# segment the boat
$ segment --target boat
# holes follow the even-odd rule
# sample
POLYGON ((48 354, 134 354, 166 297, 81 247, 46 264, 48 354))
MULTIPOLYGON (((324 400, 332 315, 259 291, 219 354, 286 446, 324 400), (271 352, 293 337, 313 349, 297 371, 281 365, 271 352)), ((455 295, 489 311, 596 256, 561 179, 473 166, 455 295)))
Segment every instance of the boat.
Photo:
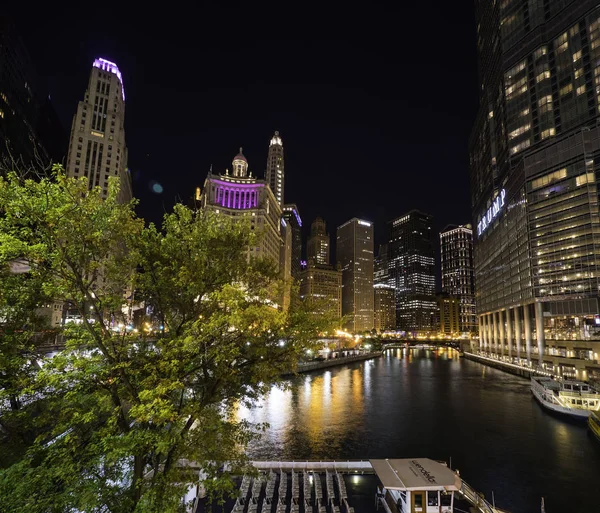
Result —
POLYGON ((596 412, 592 412, 588 418, 588 425, 590 430, 595 437, 600 443, 600 413, 596 412))
MULTIPOLYGON (((238 476, 233 478, 239 488, 239 492, 222 504, 219 510, 229 513, 300 513, 302 507, 304 512, 332 513, 457 513, 469 511, 473 513, 508 513, 483 499, 483 494, 477 492, 464 481, 458 472, 449 468, 446 463, 425 458, 408 458, 404 459, 379 459, 352 461, 306 461, 302 462, 268 461, 251 461, 257 472, 252 476, 238 476)), ((217 510, 217 504, 210 501, 204 493, 198 493, 189 512, 206 513, 217 510)))
POLYGON ((534 396, 543 407, 549 410, 566 415, 576 419, 585 420, 594 412, 600 412, 600 392, 587 383, 575 380, 564 380, 547 377, 541 377, 535 376, 531 378, 531 390, 534 396))

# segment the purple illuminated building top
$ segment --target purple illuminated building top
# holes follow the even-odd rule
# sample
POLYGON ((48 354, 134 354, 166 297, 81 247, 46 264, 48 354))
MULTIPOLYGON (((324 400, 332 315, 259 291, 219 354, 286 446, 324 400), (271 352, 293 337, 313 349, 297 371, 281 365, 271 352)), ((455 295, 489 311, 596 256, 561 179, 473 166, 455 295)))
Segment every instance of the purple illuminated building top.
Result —
POLYGON ((112 62, 102 58, 98 58, 94 60, 93 66, 106 71, 116 74, 116 75, 121 83, 122 89, 123 101, 125 101, 124 85, 123 82, 122 75, 118 68, 116 64, 112 62))
POLYGON ((260 190, 265 187, 264 183, 249 182, 247 183, 234 183, 227 181, 213 179, 211 183, 215 184, 214 195, 212 199, 213 204, 217 204, 226 208, 241 209, 249 209, 258 207, 260 199, 260 190))

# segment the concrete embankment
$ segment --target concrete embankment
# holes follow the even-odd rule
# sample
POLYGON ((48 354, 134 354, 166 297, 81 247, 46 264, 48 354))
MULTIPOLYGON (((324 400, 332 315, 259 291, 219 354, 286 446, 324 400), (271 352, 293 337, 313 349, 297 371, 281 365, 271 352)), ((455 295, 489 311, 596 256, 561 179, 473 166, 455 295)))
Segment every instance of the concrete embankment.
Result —
POLYGON ((499 361, 486 357, 467 352, 463 353, 464 358, 481 363, 488 366, 528 379, 535 375, 548 375, 548 373, 538 371, 534 369, 530 369, 510 363, 499 361))
MULTIPOLYGON (((382 352, 371 352, 362 354, 344 357, 341 357, 324 360, 299 364, 296 370, 297 373, 302 373, 351 363, 376 358, 381 356, 382 352)), ((291 375, 295 373, 291 372, 284 375, 291 375)))

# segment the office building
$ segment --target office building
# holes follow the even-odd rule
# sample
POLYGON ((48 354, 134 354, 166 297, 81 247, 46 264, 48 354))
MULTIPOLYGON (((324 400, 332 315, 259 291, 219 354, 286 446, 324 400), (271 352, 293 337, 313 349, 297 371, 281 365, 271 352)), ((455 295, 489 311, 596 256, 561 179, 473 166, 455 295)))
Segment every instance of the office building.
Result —
POLYGON ((321 265, 326 265, 330 264, 330 237, 326 230, 326 223, 321 217, 317 217, 311 225, 311 230, 307 242, 307 260, 314 260, 314 263, 321 265))
POLYGON ((97 58, 93 63, 88 85, 83 101, 79 102, 72 125, 66 169, 69 177, 86 177, 90 187, 100 187, 104 198, 108 193, 108 177, 118 177, 120 182, 119 202, 128 202, 132 197, 132 188, 131 179, 127 165, 127 148, 125 142, 124 120, 125 114, 125 94, 122 75, 116 64, 105 59, 97 58))
POLYGON ((266 181, 255 178, 249 170, 248 162, 240 147, 240 152, 233 158, 231 174, 228 169, 223 174, 215 174, 210 170, 204 183, 200 201, 201 207, 237 219, 250 219, 251 227, 260 234, 257 246, 249 248, 249 257, 257 257, 268 258, 280 268, 282 278, 288 279, 291 265, 287 263, 287 256, 282 258, 282 246, 284 246, 284 252, 291 256, 291 252, 287 251, 288 244, 291 240, 291 232, 288 239, 283 231, 286 223, 282 217, 282 213, 273 193, 266 181))
POLYGON ((432 240, 432 234, 433 216, 417 210, 413 210, 389 223, 388 265, 390 280, 396 290, 396 315, 397 329, 411 333, 426 333, 433 332, 436 327, 436 319, 437 301, 435 295, 435 261, 432 240))
POLYGON ((284 187, 285 183, 284 162, 283 146, 281 138, 278 131, 276 131, 270 141, 267 161, 266 176, 266 181, 273 193, 280 207, 283 207, 284 203, 284 187))
POLYGON ((461 332, 461 303, 459 298, 448 294, 443 293, 437 296, 438 302, 438 324, 440 333, 446 335, 453 337, 458 337, 461 332))
POLYGON ((600 171, 600 9, 597 2, 589 0, 532 2, 521 0, 491 3, 485 0, 476 0, 480 79, 480 105, 470 143, 472 211, 475 230, 474 250, 476 301, 479 326, 479 350, 496 358, 529 365, 540 365, 553 374, 574 375, 581 379, 600 378, 598 361, 600 333, 598 296, 600 273, 600 224, 597 183, 600 171))
POLYGON ((376 284, 374 286, 374 328, 377 332, 381 332, 396 329, 396 307, 395 290, 392 286, 385 284, 376 284))
POLYGON ((297 205, 293 204, 284 205, 282 214, 287 224, 291 231, 292 242, 291 251, 291 275, 294 280, 299 280, 302 269, 301 267, 302 249, 302 222, 297 205))
POLYGON ((374 269, 373 265, 373 223, 364 220, 353 218, 337 228, 337 244, 336 248, 338 265, 342 271, 342 314, 345 318, 345 327, 351 331, 356 332, 371 331, 374 327, 374 305, 373 282, 374 269))
POLYGON ((388 244, 381 244, 379 247, 379 251, 377 255, 374 260, 374 284, 382 284, 389 285, 393 287, 393 284, 390 280, 389 262, 388 253, 388 244))
POLYGON ((458 226, 450 225, 440 233, 441 277, 442 293, 458 298, 460 305, 459 327, 456 331, 464 334, 477 332, 477 321, 475 311, 475 291, 473 257, 473 237, 471 224, 458 226))
POLYGON ((11 19, 5 16, 0 16, 0 162, 4 169, 13 168, 13 162, 22 167, 34 164, 36 168, 49 166, 50 162, 63 163, 67 147, 67 136, 36 71, 26 48, 11 19))
POLYGON ((341 319, 342 313, 342 272, 330 265, 320 264, 316 264, 311 258, 301 273, 300 278, 300 295, 302 299, 310 299, 316 301, 319 308, 330 313, 337 320, 341 319))

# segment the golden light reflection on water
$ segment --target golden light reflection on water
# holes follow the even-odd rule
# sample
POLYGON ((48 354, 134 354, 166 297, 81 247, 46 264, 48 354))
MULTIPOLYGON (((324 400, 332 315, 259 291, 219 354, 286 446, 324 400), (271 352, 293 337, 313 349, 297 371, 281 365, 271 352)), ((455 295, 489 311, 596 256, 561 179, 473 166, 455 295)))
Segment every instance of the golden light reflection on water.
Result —
MULTIPOLYGON (((283 433, 298 437, 311 446, 320 446, 325 438, 334 438, 344 435, 355 426, 361 425, 365 411, 365 402, 372 392, 372 374, 379 364, 378 360, 364 361, 359 367, 339 367, 325 370, 320 373, 313 373, 299 376, 292 381, 292 386, 286 390, 274 387, 250 409, 239 404, 236 414, 238 420, 247 420, 254 423, 269 423, 269 428, 266 436, 281 442, 283 433)), ((437 351, 418 349, 399 348, 386 352, 384 358, 401 360, 401 365, 410 365, 418 360, 449 359, 458 360, 458 353, 450 348, 437 351)))

